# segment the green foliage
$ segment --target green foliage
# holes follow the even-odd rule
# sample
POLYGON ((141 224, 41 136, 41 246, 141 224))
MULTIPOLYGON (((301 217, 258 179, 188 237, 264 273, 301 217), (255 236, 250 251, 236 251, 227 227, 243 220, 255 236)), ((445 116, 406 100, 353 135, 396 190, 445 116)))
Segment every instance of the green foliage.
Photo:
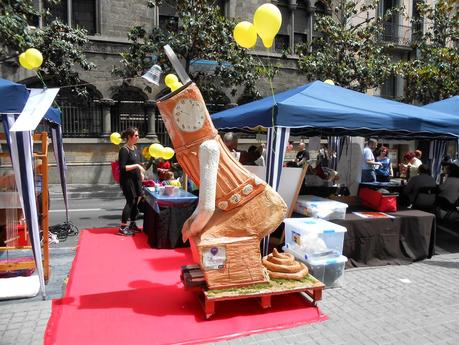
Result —
POLYGON ((127 36, 132 43, 128 51, 122 54, 122 68, 114 68, 114 74, 128 78, 142 75, 155 62, 162 66, 164 73, 173 72, 162 47, 168 43, 184 64, 186 70, 192 79, 200 88, 207 102, 212 103, 228 102, 220 90, 228 88, 234 96, 239 86, 245 87, 246 91, 253 97, 258 96, 255 84, 260 75, 258 69, 254 68, 255 64, 253 57, 235 43, 231 33, 236 23, 232 20, 225 18, 214 0, 178 0, 176 5, 178 21, 172 21, 165 27, 156 27, 148 34, 143 27, 133 27, 127 36), (193 61, 202 59, 217 62, 209 71, 199 72, 192 68, 193 61))
POLYGON ((413 18, 412 23, 414 28, 424 28, 425 33, 420 29, 414 36, 413 47, 416 51, 416 58, 410 61, 400 63, 397 67, 397 73, 406 79, 406 101, 425 104, 444 99, 459 93, 459 27, 458 0, 439 0, 434 7, 418 1, 419 18, 413 18))
POLYGON ((329 1, 329 6, 332 15, 320 15, 316 17, 314 28, 317 36, 313 38, 311 45, 305 44, 298 45, 295 50, 299 53, 299 69, 311 80, 317 79, 322 80, 331 79, 338 85, 363 92, 370 88, 380 87, 393 72, 392 64, 386 50, 390 45, 382 41, 383 27, 384 21, 402 9, 387 11, 384 16, 370 17, 367 13, 376 13, 378 1, 372 0, 366 4, 352 0, 329 1))
MULTIPOLYGON (((86 30, 78 28, 74 29, 56 20, 41 29, 29 27, 29 22, 41 15, 46 16, 46 12, 40 13, 34 9, 32 1, 28 0, 0 0, 0 40, 2 44, 0 52, 0 61, 23 52, 27 49, 33 47, 41 51, 44 60, 39 72, 47 81, 48 86, 74 85, 80 82, 75 67, 79 66, 82 70, 89 70, 96 66, 86 59, 83 48, 88 42, 86 30)), ((74 90, 80 93, 85 90, 74 90)))

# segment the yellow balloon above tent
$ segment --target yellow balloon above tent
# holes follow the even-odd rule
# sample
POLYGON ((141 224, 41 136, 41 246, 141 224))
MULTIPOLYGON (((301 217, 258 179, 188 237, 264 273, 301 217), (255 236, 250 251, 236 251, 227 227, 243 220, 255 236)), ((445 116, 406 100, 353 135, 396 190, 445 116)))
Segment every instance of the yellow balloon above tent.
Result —
POLYGON ((37 69, 42 65, 43 61, 43 58, 42 53, 38 50, 34 48, 30 48, 25 51, 25 59, 29 62, 27 63, 35 69, 37 69))
POLYGON ((162 158, 166 159, 164 160, 168 160, 170 159, 174 156, 175 152, 173 148, 169 147, 165 147, 163 150, 162 158))
POLYGON ((330 79, 328 79, 324 81, 325 84, 334 85, 335 85, 334 81, 330 79))
POLYGON ((152 157, 157 158, 163 157, 164 148, 161 144, 157 143, 153 143, 155 144, 151 144, 149 148, 149 152, 152 157))
POLYGON ((34 68, 29 63, 27 59, 26 58, 25 53, 21 53, 19 56, 19 62, 22 67, 28 70, 33 70, 34 68))
POLYGON ((254 20, 253 20, 256 31, 262 40, 265 47, 269 49, 272 45, 276 35, 279 31, 281 27, 282 21, 282 16, 280 10, 274 5, 270 3, 266 3, 257 8, 254 15, 254 20))
POLYGON ((257 33, 253 24, 247 21, 242 21, 236 25, 233 31, 233 36, 238 45, 244 48, 251 48, 255 46, 257 38, 257 33))

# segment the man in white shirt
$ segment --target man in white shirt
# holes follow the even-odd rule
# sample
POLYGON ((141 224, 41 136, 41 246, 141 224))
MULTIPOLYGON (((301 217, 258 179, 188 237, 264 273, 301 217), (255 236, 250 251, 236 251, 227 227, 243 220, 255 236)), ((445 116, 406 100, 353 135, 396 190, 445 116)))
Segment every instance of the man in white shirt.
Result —
POLYGON ((369 139, 367 145, 364 149, 363 152, 362 167, 362 171, 361 182, 376 182, 375 167, 381 166, 381 162, 376 162, 373 154, 373 150, 377 147, 377 139, 369 139))

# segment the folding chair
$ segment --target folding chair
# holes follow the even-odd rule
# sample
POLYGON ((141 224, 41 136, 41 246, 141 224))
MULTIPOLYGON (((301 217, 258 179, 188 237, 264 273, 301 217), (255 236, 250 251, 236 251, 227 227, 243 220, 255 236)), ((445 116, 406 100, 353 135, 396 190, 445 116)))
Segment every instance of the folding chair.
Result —
POLYGON ((436 204, 437 198, 437 194, 438 190, 437 187, 422 187, 418 189, 418 190, 414 200, 412 204, 412 208, 432 213, 435 213, 436 204))

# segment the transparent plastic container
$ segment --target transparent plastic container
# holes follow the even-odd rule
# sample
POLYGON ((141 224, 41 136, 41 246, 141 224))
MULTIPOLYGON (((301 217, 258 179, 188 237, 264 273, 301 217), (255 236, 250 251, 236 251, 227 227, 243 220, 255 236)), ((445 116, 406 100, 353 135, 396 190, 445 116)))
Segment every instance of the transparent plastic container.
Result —
POLYGON ((345 227, 327 221, 322 219, 312 218, 288 218, 284 220, 285 226, 285 248, 289 248, 296 252, 298 256, 305 260, 312 258, 332 258, 342 255, 345 231, 347 231, 345 227))
POLYGON ((324 283, 326 287, 339 287, 343 285, 343 279, 344 275, 345 265, 348 259, 342 255, 336 257, 312 258, 307 260, 302 257, 301 254, 293 250, 284 247, 284 251, 290 253, 294 255, 296 259, 304 263, 308 266, 309 272, 312 275, 317 279, 324 283))
POLYGON ((310 217, 319 218, 327 220, 336 219, 345 219, 346 210, 348 205, 344 203, 328 199, 312 195, 300 195, 297 200, 294 211, 297 213, 310 217))

